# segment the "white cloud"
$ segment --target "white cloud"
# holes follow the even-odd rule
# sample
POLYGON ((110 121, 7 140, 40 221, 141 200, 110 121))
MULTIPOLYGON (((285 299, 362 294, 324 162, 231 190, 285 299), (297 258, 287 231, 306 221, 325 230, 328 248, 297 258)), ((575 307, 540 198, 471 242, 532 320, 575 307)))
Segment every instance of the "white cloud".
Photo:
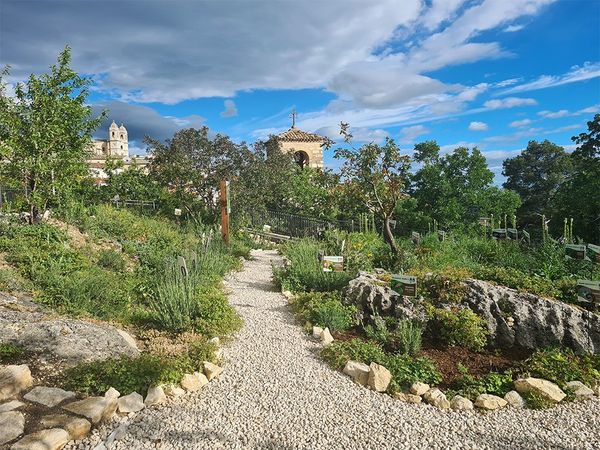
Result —
POLYGON ((400 138, 400 143, 407 144, 413 143, 416 138, 422 135, 426 134, 430 132, 425 126, 421 125, 415 125, 413 126, 405 127, 400 130, 401 135, 400 138))
POLYGON ((468 129, 472 131, 487 131, 489 128, 487 123, 483 122, 473 121, 474 122, 470 122, 468 129))
POLYGON ((580 129, 583 131, 585 128, 585 126, 580 124, 571 124, 573 125, 569 125, 553 129, 546 131, 546 134, 551 134, 558 133, 575 130, 576 129, 580 129))
POLYGON ((453 18, 458 10, 466 0, 433 0, 430 8, 423 14, 422 22, 428 30, 434 30, 442 23, 447 21, 453 18))
POLYGON ((510 78, 512 79, 507 79, 496 83, 496 86, 500 87, 504 87, 516 84, 517 83, 523 79, 520 78, 510 78))
POLYGON ((440 154, 444 155, 452 152, 456 149, 460 147, 471 148, 478 147, 478 144, 476 143, 464 141, 460 141, 452 144, 441 145, 440 148, 440 154))
POLYGON ((511 127, 516 128, 520 128, 525 127, 531 124, 532 122, 532 120, 528 119, 522 119, 524 120, 519 120, 511 122, 509 125, 511 127))
POLYGON ((566 73, 562 75, 545 75, 541 76, 536 80, 524 84, 518 85, 504 91, 503 94, 516 93, 548 88, 576 82, 592 79, 600 76, 600 62, 587 62, 582 66, 574 66, 566 73))
POLYGON ((537 105, 536 99, 528 98, 508 97, 503 99, 497 99, 489 100, 484 103, 484 107, 490 109, 494 109, 511 108, 521 106, 537 105))
POLYGON ((513 32, 517 32, 523 29, 524 29, 524 25, 510 25, 503 29, 504 32, 512 33, 513 32))
MULTIPOLYGON (((390 133, 382 129, 372 129, 365 127, 359 127, 357 128, 351 127, 350 132, 352 135, 352 141, 358 143, 372 142, 378 144, 383 143, 387 137, 390 137, 390 133)), ((329 138, 335 141, 340 141, 342 138, 340 134, 340 126, 328 126, 317 129, 315 133, 329 138)))
POLYGON ((569 111, 565 109, 561 109, 563 110, 556 111, 554 112, 545 110, 543 111, 539 111, 537 114, 545 118, 553 119, 565 117, 570 115, 569 111))
POLYGON ((574 115, 589 114, 596 114, 600 113, 600 104, 596 104, 596 105, 591 106, 580 110, 574 113, 574 115))
POLYGON ((230 99, 226 99, 224 102, 224 107, 225 109, 220 113, 220 117, 226 118, 233 117, 237 116, 238 114, 237 108, 235 103, 234 101, 230 99))
POLYGON ((489 136, 483 140, 487 142, 500 143, 505 143, 514 142, 520 139, 526 138, 529 139, 536 139, 539 134, 543 131, 542 128, 536 127, 531 127, 531 128, 519 130, 512 134, 506 135, 489 136))

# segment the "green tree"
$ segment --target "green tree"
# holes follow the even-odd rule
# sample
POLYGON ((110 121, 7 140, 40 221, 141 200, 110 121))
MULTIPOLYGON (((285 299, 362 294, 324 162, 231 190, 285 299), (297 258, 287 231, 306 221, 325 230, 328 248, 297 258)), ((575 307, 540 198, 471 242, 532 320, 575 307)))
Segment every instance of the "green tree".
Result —
POLYGON ((571 138, 578 146, 571 155, 573 169, 568 179, 559 188, 555 208, 558 212, 559 217, 568 217, 574 219, 574 230, 575 234, 591 242, 600 243, 600 114, 596 114, 587 124, 589 130, 571 138))
MULTIPOLYGON (((519 155, 504 161, 503 166, 503 175, 507 177, 504 187, 518 193, 522 200, 522 204, 517 213, 520 222, 526 226, 537 225, 540 221, 539 216, 543 214, 549 217, 555 216, 556 197, 561 185, 571 177, 572 169, 572 162, 570 157, 563 148, 547 140, 540 143, 532 140, 528 144, 527 148, 519 155)), ((557 219, 553 225, 560 224, 557 219)))
MULTIPOLYGON (((353 147, 336 149, 335 158, 344 160, 341 170, 342 177, 360 187, 360 197, 370 212, 374 212, 383 223, 383 234, 392 251, 397 255, 398 249, 390 224, 397 206, 401 200, 408 196, 404 191, 407 185, 410 159, 407 155, 402 155, 394 140, 387 138, 383 146, 373 143, 366 144, 357 149, 353 147)), ((348 125, 343 123, 341 132, 347 142, 351 141, 352 136, 348 131, 348 125)))
MULTIPOLYGON (((38 223, 44 210, 51 206, 62 205, 83 181, 90 177, 86 161, 90 147, 92 133, 101 123, 104 113, 100 117, 92 118, 91 109, 86 103, 91 80, 80 76, 70 68, 71 56, 70 48, 66 47, 58 56, 57 64, 50 67, 50 74, 30 75, 27 81, 16 86, 14 98, 7 94, 6 85, 0 76, 0 178, 15 186, 26 189, 26 202, 29 210, 31 223, 38 223)), ((3 77, 9 73, 8 68, 3 71, 3 77)))

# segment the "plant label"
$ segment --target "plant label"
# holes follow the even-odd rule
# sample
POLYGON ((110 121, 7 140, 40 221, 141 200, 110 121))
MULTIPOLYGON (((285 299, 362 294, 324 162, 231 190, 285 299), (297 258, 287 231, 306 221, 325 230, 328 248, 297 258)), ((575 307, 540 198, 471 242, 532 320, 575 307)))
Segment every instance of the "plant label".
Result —
POLYGON ((480 217, 479 220, 479 225, 484 226, 488 226, 490 222, 490 218, 484 217, 480 217))
POLYGON ((499 239, 497 240, 502 240, 507 239, 507 230, 503 228, 492 229, 492 238, 499 239))
POLYGON ((597 264, 600 264, 600 246, 592 244, 588 244, 587 249, 587 255, 589 259, 593 262, 597 264))
POLYGON ((578 280, 577 285, 577 295, 578 301, 586 303, 591 303, 600 304, 600 281, 578 280))
POLYGON ((174 215, 178 217, 182 215, 182 210, 179 208, 175 208, 174 211, 174 215))
POLYGON ((272 232, 271 231, 271 226, 269 225, 263 225, 263 232, 268 233, 272 232))
POLYGON ((408 275, 392 275, 390 283, 390 288, 395 292, 403 296, 415 297, 417 294, 417 277, 408 275))
POLYGON ((323 256, 322 263, 322 270, 325 272, 343 272, 343 256, 323 256))
POLYGON ((411 239, 413 243, 413 244, 417 245, 420 244, 421 240, 421 236, 420 233, 413 231, 411 234, 411 239))
POLYGON ((182 276, 187 277, 189 274, 185 258, 181 257, 180 255, 177 259, 177 265, 178 269, 182 275, 182 276))
POLYGON ((441 242, 445 241, 446 236, 446 232, 441 230, 438 230, 438 240, 441 242))
POLYGON ((566 258, 580 260, 586 259, 586 245, 568 244, 565 247, 566 258))
POLYGON ((190 255, 190 259, 191 265, 193 270, 196 270, 198 266, 198 260, 197 253, 194 251, 192 251, 190 255))

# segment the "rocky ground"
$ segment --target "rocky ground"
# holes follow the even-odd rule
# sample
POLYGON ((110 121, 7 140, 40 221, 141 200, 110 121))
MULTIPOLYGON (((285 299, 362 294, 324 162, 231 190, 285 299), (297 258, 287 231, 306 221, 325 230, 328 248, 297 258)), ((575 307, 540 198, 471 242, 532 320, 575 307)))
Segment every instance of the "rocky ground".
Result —
POLYGON ((317 355, 321 344, 306 335, 294 320, 286 300, 271 284, 271 261, 279 262, 276 253, 256 251, 243 272, 234 274, 228 280, 232 302, 244 318, 245 326, 224 354, 227 361, 225 373, 199 393, 176 398, 158 408, 147 408, 137 414, 123 417, 96 430, 86 440, 72 442, 65 448, 78 449, 229 449, 484 449, 600 449, 600 399, 562 404, 552 409, 543 411, 504 409, 488 413, 442 411, 427 405, 412 405, 354 384, 350 378, 327 367, 317 355))

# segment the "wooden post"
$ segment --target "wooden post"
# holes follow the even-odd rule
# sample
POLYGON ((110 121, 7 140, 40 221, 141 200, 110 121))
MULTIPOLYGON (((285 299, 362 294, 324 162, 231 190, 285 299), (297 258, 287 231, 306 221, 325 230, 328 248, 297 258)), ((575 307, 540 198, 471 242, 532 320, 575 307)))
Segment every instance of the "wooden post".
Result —
POLYGON ((228 198, 227 192, 228 188, 227 183, 224 179, 220 183, 220 195, 221 217, 221 231, 223 240, 227 246, 229 243, 229 225, 228 202, 227 200, 228 198))

